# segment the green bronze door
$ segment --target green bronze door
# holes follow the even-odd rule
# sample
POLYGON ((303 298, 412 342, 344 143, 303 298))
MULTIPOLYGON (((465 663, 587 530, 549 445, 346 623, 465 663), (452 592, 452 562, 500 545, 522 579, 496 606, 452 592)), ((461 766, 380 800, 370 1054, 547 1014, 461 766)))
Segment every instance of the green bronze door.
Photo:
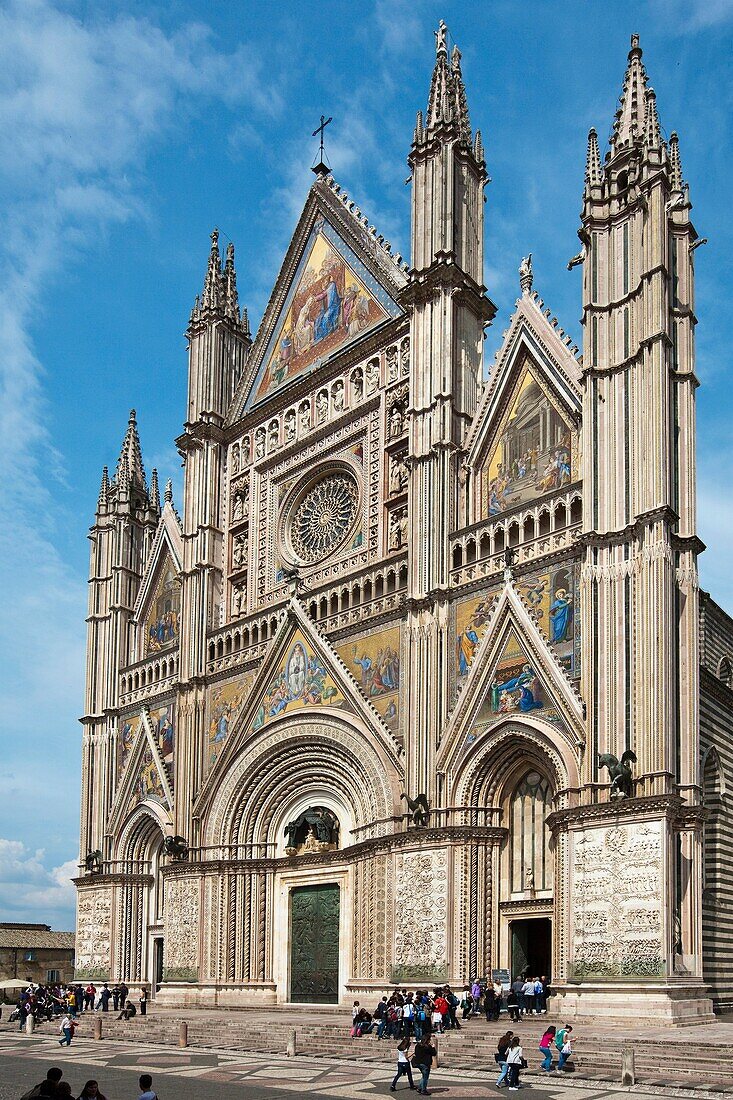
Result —
POLYGON ((338 1003, 340 890, 337 884, 293 888, 291 895, 290 1001, 295 1002, 318 1003, 338 1003))

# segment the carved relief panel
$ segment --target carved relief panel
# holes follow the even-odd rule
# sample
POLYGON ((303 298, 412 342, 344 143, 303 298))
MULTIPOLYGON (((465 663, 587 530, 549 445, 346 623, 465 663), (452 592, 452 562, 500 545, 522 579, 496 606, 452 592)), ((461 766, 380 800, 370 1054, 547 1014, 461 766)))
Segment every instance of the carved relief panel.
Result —
POLYGON ((165 902, 164 911, 166 920, 165 935, 164 981, 194 981, 198 980, 199 951, 200 878, 191 876, 175 879, 167 878, 165 882, 165 902))
POLYGON ((589 978, 650 977, 663 974, 665 966, 664 929, 664 867, 662 821, 651 821, 614 826, 595 827, 572 833, 571 911, 573 915, 571 976, 577 979, 589 978))
POLYGON ((109 887, 80 888, 78 900, 75 975, 77 979, 92 978, 107 980, 110 976, 113 888, 109 887))
POLYGON ((448 970, 447 950, 448 934, 448 856, 444 849, 405 853, 397 856, 395 883, 395 936, 394 964, 391 981, 398 983, 414 981, 446 981, 448 970))

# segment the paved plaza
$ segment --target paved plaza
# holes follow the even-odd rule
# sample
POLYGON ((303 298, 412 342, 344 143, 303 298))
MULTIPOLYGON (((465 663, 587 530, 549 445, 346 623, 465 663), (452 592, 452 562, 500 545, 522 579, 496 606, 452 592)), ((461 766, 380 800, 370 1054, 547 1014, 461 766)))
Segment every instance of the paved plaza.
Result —
MULTIPOLYGON (((169 1047, 113 1041, 76 1040, 70 1049, 61 1049, 53 1033, 27 1036, 5 1027, 0 1033, 0 1100, 17 1100, 54 1065, 62 1067, 76 1097, 88 1079, 96 1079, 107 1100, 137 1100, 137 1079, 142 1072, 151 1072, 160 1100, 220 1100, 237 1095, 245 1100, 273 1100, 277 1097, 310 1095, 350 1098, 388 1095, 393 1070, 391 1060, 377 1065, 337 1059, 300 1056, 296 1059, 231 1051, 176 1049, 169 1047)), ((572 1080, 546 1081, 527 1076, 523 1088, 526 1093, 553 1100, 604 1100, 621 1095, 713 1098, 730 1095, 729 1089, 639 1085, 632 1088, 572 1080)), ((494 1066, 486 1070, 434 1070, 430 1082, 430 1093, 445 1100, 458 1100, 504 1094, 495 1088, 494 1066)), ((397 1093, 407 1091, 401 1080, 397 1093)))

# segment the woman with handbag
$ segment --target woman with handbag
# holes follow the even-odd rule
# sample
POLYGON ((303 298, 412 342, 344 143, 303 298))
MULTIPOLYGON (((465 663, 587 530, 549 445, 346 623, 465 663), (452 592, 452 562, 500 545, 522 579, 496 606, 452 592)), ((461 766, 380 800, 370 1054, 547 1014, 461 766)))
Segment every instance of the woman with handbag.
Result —
POLYGON ((521 1068, 526 1068, 527 1063, 523 1056, 523 1052, 519 1038, 515 1036, 511 1041, 509 1048, 506 1055, 508 1084, 509 1091, 517 1091, 519 1087, 519 1076, 521 1068))
POLYGON ((504 1087, 508 1074, 507 1055, 513 1036, 512 1031, 508 1031, 498 1040, 497 1050, 494 1056, 497 1064, 501 1067, 501 1071, 496 1083, 497 1087, 504 1087))
POLYGON ((430 1073, 432 1066, 433 1060, 437 1055, 437 1048, 431 1044, 429 1036, 418 1040, 415 1046, 412 1061, 412 1066, 419 1069, 421 1073, 421 1082, 417 1090, 421 1095, 429 1095, 427 1088, 430 1073))

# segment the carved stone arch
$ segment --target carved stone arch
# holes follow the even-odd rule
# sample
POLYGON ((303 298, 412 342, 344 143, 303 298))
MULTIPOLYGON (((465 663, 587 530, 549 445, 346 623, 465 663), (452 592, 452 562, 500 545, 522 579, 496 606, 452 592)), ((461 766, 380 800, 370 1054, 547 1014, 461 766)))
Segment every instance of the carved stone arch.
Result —
POLYGON ((114 859, 126 863, 142 862, 150 859, 150 853, 155 846, 162 848, 169 824, 167 817, 161 807, 154 803, 146 802, 137 806, 125 823, 119 834, 114 859))
POLYGON ((719 659, 717 670, 717 677, 729 688, 733 686, 733 671, 730 659, 726 654, 719 659))
POLYGON ((498 810, 507 796, 519 780, 521 772, 535 768, 549 779, 556 799, 568 788, 580 786, 577 761, 563 737, 546 723, 514 716, 496 723, 489 732, 483 733, 460 762, 450 783, 450 797, 452 804, 465 807, 469 817, 475 817, 479 807, 492 806, 498 810))
POLYGON ((282 837, 278 835, 290 807, 311 796, 326 806, 329 791, 340 821, 342 846, 390 831, 392 818, 398 811, 400 777, 378 744, 356 717, 334 712, 315 715, 291 715, 270 724, 230 762, 229 772, 214 798, 202 829, 206 846, 244 846, 262 854, 281 853, 282 837))

